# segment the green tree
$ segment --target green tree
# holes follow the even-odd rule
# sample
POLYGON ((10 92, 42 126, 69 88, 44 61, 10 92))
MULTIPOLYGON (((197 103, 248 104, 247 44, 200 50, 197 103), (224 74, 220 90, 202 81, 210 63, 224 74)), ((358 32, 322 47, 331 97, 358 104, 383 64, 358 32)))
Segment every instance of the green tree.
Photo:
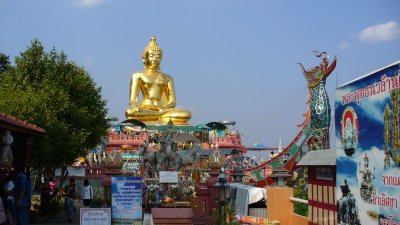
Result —
MULTIPOLYGON (((294 195, 295 198, 298 198, 306 200, 308 199, 308 189, 307 185, 308 175, 308 169, 306 168, 302 168, 297 170, 299 176, 296 181, 293 187, 294 195)), ((294 203, 294 212, 297 214, 308 217, 308 206, 307 204, 299 203, 295 202, 297 203, 294 203)))
POLYGON ((0 111, 15 116, 19 119, 38 125, 46 130, 46 134, 37 138, 32 150, 32 168, 49 171, 59 167, 64 169, 75 161, 77 157, 84 156, 99 143, 106 133, 109 124, 105 118, 107 114, 106 103, 101 96, 101 89, 97 87, 90 75, 83 67, 68 59, 64 52, 57 52, 54 47, 50 52, 46 52, 39 40, 35 39, 27 49, 15 58, 15 67, 8 64, 9 68, 0 73, 0 111))
POLYGON ((9 57, 3 53, 0 53, 0 74, 10 69, 11 65, 10 64, 9 57))

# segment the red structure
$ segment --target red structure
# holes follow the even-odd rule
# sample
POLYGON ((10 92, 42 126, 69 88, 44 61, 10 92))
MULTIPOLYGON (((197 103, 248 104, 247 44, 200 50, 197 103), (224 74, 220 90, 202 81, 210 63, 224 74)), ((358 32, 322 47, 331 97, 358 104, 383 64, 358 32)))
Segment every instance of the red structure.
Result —
POLYGON ((226 136, 221 136, 213 137, 213 139, 211 141, 211 145, 217 145, 219 149, 229 148, 233 148, 242 149, 246 147, 241 143, 241 139, 240 135, 235 132, 228 132, 224 135, 226 136))
POLYGON ((336 190, 336 150, 319 150, 317 151, 310 151, 303 157, 297 165, 302 166, 307 166, 308 170, 308 225, 314 225, 322 224, 327 225, 336 225, 337 223, 336 190))
POLYGON ((215 198, 217 193, 217 189, 215 185, 218 181, 218 176, 220 173, 220 169, 215 169, 209 172, 210 176, 205 183, 200 183, 196 188, 196 203, 194 203, 198 206, 194 208, 194 224, 198 224, 211 225, 215 223, 211 216, 212 214, 212 209, 219 209, 219 204, 217 203, 215 198))
POLYGON ((138 150, 139 148, 144 146, 145 142, 149 140, 149 136, 147 132, 141 132, 137 134, 126 134, 122 132, 110 132, 108 135, 108 144, 106 147, 106 151, 108 152, 112 150, 116 150, 120 152, 120 153, 125 152, 127 152, 131 150, 138 150))

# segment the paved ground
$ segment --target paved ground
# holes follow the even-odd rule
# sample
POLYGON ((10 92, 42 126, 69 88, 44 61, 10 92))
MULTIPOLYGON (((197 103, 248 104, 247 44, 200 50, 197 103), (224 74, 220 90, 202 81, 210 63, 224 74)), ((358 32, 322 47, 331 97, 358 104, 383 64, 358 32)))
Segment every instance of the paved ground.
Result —
POLYGON ((152 214, 146 214, 148 213, 144 214, 143 223, 143 225, 153 225, 153 221, 151 215, 152 214))
POLYGON ((80 209, 83 205, 82 202, 75 202, 76 210, 76 211, 73 216, 73 223, 68 223, 66 213, 65 215, 65 211, 60 211, 58 214, 49 216, 48 221, 49 222, 44 222, 42 218, 36 218, 36 221, 34 221, 36 223, 32 223, 33 221, 31 223, 32 224, 36 224, 55 225, 79 225, 80 223, 80 216, 79 211, 80 213, 80 209))
MULTIPOLYGON (((35 223, 30 223, 33 224, 54 225, 80 225, 80 216, 79 211, 80 213, 80 208, 84 206, 82 202, 75 202, 76 209, 76 213, 74 213, 73 218, 73 223, 68 223, 67 221, 67 217, 64 210, 57 214, 49 216, 48 222, 44 222, 42 218, 40 218, 40 217, 36 219, 35 223)), ((153 225, 151 214, 145 214, 144 217, 143 225, 153 225)))

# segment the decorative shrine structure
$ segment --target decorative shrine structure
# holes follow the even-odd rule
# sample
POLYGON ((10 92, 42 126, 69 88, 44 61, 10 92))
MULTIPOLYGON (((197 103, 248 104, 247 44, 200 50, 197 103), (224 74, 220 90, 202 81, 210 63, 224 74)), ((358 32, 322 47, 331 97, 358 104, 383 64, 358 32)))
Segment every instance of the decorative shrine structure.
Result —
POLYGON ((336 58, 330 63, 326 52, 321 52, 315 51, 314 53, 317 58, 321 58, 321 64, 308 70, 307 71, 301 63, 300 65, 303 73, 307 81, 309 92, 308 103, 309 107, 307 112, 303 114, 305 116, 303 123, 296 125, 301 128, 299 132, 288 146, 280 150, 279 154, 265 162, 260 164, 243 169, 244 173, 250 174, 257 186, 262 187, 268 184, 272 184, 272 179, 268 177, 273 169, 279 166, 282 166, 292 174, 296 171, 294 178, 296 180, 298 175, 303 173, 301 168, 297 167, 297 164, 303 156, 310 150, 314 150, 329 149, 329 130, 331 118, 331 111, 328 96, 325 89, 326 79, 336 67, 336 58))
POLYGON ((308 83, 310 94, 310 105, 311 121, 310 128, 312 136, 309 145, 309 150, 314 150, 329 149, 329 132, 331 117, 331 110, 328 96, 326 92, 325 86, 327 78, 336 67, 336 56, 330 65, 328 59, 329 57, 326 52, 322 52, 314 51, 316 58, 321 58, 321 64, 318 66, 316 66, 309 70, 306 70, 302 64, 300 63, 303 73, 308 83))
POLYGON ((307 70, 300 64, 304 75, 308 83, 310 95, 310 113, 311 117, 310 126, 310 137, 308 141, 309 152, 299 161, 298 166, 306 166, 305 173, 308 173, 308 225, 314 225, 321 224, 332 225, 336 225, 336 219, 337 211, 335 199, 336 191, 336 150, 327 150, 330 146, 329 141, 330 137, 329 132, 331 117, 331 110, 328 96, 325 89, 326 79, 336 67, 336 56, 331 64, 329 64, 328 56, 326 52, 321 52, 315 51, 315 56, 322 59, 320 65, 307 70))
MULTIPOLYGON (((262 187, 273 183, 274 176, 278 180, 284 176, 284 183, 293 182, 301 172, 297 164, 308 151, 329 147, 330 105, 325 89, 326 79, 336 66, 336 58, 330 65, 326 53, 315 52, 316 56, 322 59, 322 64, 308 71, 301 65, 309 87, 309 109, 304 115, 304 121, 296 126, 301 129, 287 147, 280 149, 279 154, 265 161, 259 161, 255 158, 246 155, 247 149, 241 142, 241 134, 236 130, 229 130, 228 125, 235 125, 234 121, 211 122, 194 126, 188 124, 191 117, 190 111, 176 108, 176 96, 173 80, 171 76, 160 71, 160 65, 162 57, 162 51, 153 37, 142 53, 144 71, 132 74, 130 90, 130 105, 126 112, 127 120, 111 127, 106 139, 88 158, 90 171, 95 171, 94 167, 98 167, 96 178, 101 178, 104 189, 104 198, 110 198, 111 176, 127 175, 141 176, 143 180, 143 210, 149 212, 154 208, 163 207, 167 208, 186 207, 192 208, 194 213, 193 223, 198 224, 213 224, 212 210, 220 207, 215 201, 217 190, 215 186, 217 182, 221 167, 226 168, 228 175, 228 182, 237 182, 262 187), (165 180, 165 172, 175 177, 173 181, 165 180), (279 175, 270 175, 274 171, 282 171, 279 175)), ((316 180, 312 185, 311 195, 314 196, 314 189, 318 191, 313 205, 313 198, 309 207, 312 217, 321 211, 325 213, 323 204, 331 203, 326 198, 319 199, 319 195, 324 196, 326 188, 329 197, 329 187, 334 187, 332 179, 323 184, 319 183, 317 176, 321 171, 316 169, 311 171, 311 177, 316 180), (313 215, 315 206, 319 207, 313 215)), ((163 222, 163 217, 157 219, 163 222)), ((332 211, 332 204, 328 208, 332 211)))

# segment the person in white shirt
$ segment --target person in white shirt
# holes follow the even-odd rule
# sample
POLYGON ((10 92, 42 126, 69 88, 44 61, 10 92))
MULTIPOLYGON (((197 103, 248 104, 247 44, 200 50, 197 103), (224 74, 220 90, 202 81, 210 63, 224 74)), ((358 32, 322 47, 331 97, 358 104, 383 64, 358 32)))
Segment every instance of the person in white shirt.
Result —
POLYGON ((90 206, 93 198, 93 189, 91 185, 89 185, 89 182, 86 178, 84 181, 84 185, 83 185, 81 193, 82 193, 82 199, 85 207, 86 206, 90 206))

